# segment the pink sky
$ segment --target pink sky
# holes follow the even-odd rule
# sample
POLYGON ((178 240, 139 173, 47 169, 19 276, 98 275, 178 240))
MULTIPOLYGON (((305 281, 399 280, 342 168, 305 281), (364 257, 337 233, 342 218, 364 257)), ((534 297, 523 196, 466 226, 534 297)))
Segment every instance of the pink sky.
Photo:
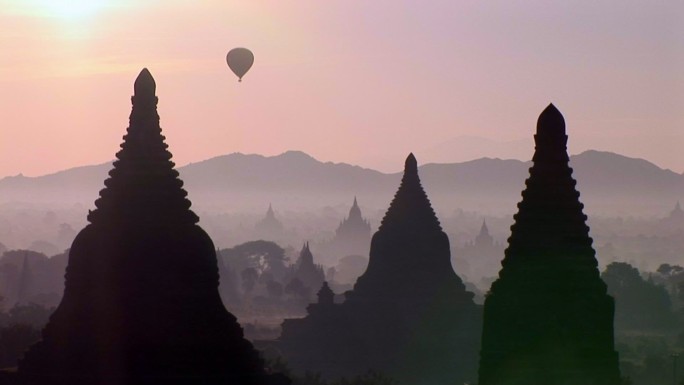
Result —
POLYGON ((399 171, 406 153, 414 151, 420 163, 464 161, 483 156, 530 158, 536 117, 550 101, 566 115, 571 154, 594 148, 647 159, 677 172, 684 172, 684 2, 634 1, 571 2, 542 0, 508 1, 400 0, 184 1, 84 0, 92 9, 78 10, 79 1, 52 0, 0 0, 0 134, 0 175, 39 175, 81 165, 99 163, 112 159, 127 125, 133 81, 141 68, 148 67, 156 79, 162 127, 177 165, 234 152, 274 155, 292 149, 304 151, 321 160, 352 163, 385 171, 399 171), (249 47, 256 56, 255 65, 240 84, 224 64, 227 50, 239 46, 249 47))

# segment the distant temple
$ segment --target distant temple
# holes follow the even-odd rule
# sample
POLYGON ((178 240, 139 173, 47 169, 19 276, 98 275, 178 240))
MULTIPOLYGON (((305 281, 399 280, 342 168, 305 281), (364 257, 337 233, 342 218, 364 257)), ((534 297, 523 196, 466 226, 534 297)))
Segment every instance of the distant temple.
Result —
POLYGON ((353 204, 349 212, 349 216, 343 221, 340 224, 336 231, 335 237, 330 246, 328 252, 334 257, 338 259, 349 255, 358 255, 367 256, 371 238, 371 227, 369 222, 362 217, 362 214, 355 196, 353 204))
POLYGON ((518 207, 499 277, 493 284, 485 300, 482 345, 478 385, 575 385, 616 385, 620 383, 618 355, 614 348, 613 329, 614 299, 606 294, 606 286, 600 277, 589 231, 572 175, 566 148, 565 122, 561 114, 553 105, 549 105, 539 117, 535 136, 536 148, 530 173, 518 207))
POLYGON ((666 230, 684 230, 684 211, 681 207, 680 202, 677 202, 674 208, 670 212, 667 217, 661 219, 660 223, 660 227, 664 227, 666 230))
POLYGON ((326 379, 365 373, 370 369, 384 373, 406 384, 461 383, 475 380, 481 328, 481 308, 472 301, 473 294, 466 291, 462 282, 451 267, 449 241, 440 224, 420 183, 416 159, 411 153, 406 161, 402 182, 371 244, 369 265, 366 271, 357 281, 352 291, 347 292, 345 303, 335 304, 333 300, 334 295, 326 282, 320 290, 318 303, 310 306, 308 316, 302 319, 288 319, 283 322, 279 346, 290 366, 296 371, 321 372, 326 379))
POLYGON ((489 247, 494 245, 494 241, 493 237, 489 234, 489 230, 484 219, 483 221, 480 232, 476 238, 473 246, 480 247, 489 247))
POLYGON ((274 241, 280 241, 284 234, 284 229, 283 225, 276 217, 273 209, 270 203, 265 217, 255 225, 255 231, 257 238, 265 240, 274 241))
POLYGON ((486 222, 483 220, 479 233, 474 240, 466 243, 462 248, 456 250, 454 258, 455 265, 470 282, 476 284, 484 278, 493 277, 497 273, 503 254, 504 248, 500 243, 496 242, 489 232, 486 222))
POLYGON ((301 250, 299 258, 295 265, 292 279, 299 279, 304 285, 310 289, 312 293, 316 293, 321 287, 325 279, 325 275, 322 267, 314 263, 313 255, 310 250, 309 244, 307 241, 301 250))
POLYGON ((197 224, 199 219, 190 209, 191 204, 176 171, 160 129, 154 78, 145 68, 135 82, 130 123, 121 148, 93 210, 88 215, 89 224, 77 235, 71 247, 63 299, 42 333, 42 340, 33 346, 18 364, 19 377, 27 384, 255 384, 270 383, 274 377, 267 375, 257 352, 243 336, 242 330, 235 317, 224 308, 218 293, 219 280, 215 248, 210 238, 197 224))

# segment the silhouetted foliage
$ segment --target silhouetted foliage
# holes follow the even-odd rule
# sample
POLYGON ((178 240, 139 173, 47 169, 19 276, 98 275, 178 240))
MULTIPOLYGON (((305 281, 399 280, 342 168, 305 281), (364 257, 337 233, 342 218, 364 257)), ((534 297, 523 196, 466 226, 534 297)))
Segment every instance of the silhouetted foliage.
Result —
POLYGON ((292 385, 400 385, 399 381, 382 373, 370 370, 362 374, 350 377, 344 377, 334 380, 325 380, 320 372, 305 371, 302 375, 298 376, 292 373, 285 360, 278 356, 276 358, 268 361, 267 366, 271 372, 277 373, 281 373, 292 380, 292 385))
POLYGON ((284 291, 285 293, 291 295, 296 298, 302 300, 308 300, 311 295, 311 289, 305 286, 299 278, 294 278, 285 286, 284 291))
POLYGON ((271 280, 269 280, 266 284, 266 286, 268 293, 271 298, 278 299, 282 297, 284 290, 282 285, 278 282, 271 280))
POLYGON ((15 367, 18 361, 29 347, 40 339, 40 329, 29 324, 19 323, 14 323, 12 325, 0 328, 0 368, 11 367, 15 367))
POLYGON ((270 241, 259 240, 244 243, 229 249, 220 250, 220 253, 233 270, 241 272, 248 268, 254 268, 257 272, 259 276, 265 273, 269 273, 279 280, 287 273, 286 258, 284 249, 277 244, 270 241))
POLYGON ((665 263, 660 265, 656 271, 661 274, 667 276, 671 275, 675 275, 684 272, 684 268, 678 265, 672 265, 665 263))
POLYGON ((620 329, 643 330, 650 330, 674 327, 676 321, 675 316, 672 312, 670 297, 665 288, 654 283, 650 280, 644 280, 638 270, 629 264, 622 262, 615 262, 608 265, 601 276, 608 288, 608 293, 615 298, 615 326, 620 329))
POLYGON ((259 276, 257 270, 252 267, 246 269, 241 272, 242 284, 243 289, 246 293, 250 293, 254 288, 257 282, 259 276))
POLYGON ((55 308, 46 308, 40 305, 33 303, 22 305, 15 305, 7 314, 7 320, 4 324, 22 324, 29 325, 39 330, 45 326, 49 319, 50 315, 54 312, 55 308))

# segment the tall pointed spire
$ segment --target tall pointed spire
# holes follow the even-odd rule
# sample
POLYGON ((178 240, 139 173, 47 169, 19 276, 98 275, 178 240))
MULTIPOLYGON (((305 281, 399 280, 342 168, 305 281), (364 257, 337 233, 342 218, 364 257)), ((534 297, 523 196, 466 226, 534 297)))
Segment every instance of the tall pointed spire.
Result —
POLYGON ((244 337, 235 317, 223 307, 218 292, 218 267, 215 247, 206 232, 197 225, 198 217, 189 209, 191 204, 176 171, 160 128, 154 79, 145 68, 135 81, 130 122, 124 141, 93 210, 88 216, 89 223, 76 237, 70 250, 63 299, 43 331, 43 339, 29 350, 19 364, 19 373, 28 383, 77 385, 102 383, 129 384, 137 383, 218 384, 230 383, 251 384, 268 382, 262 363, 256 351, 244 337))
POLYGON ((487 221, 483 219, 483 221, 480 232, 480 235, 487 236, 491 235, 489 233, 489 231, 486 222, 487 221))
POLYGON ((314 265, 313 256, 310 250, 309 244, 308 240, 307 242, 305 242, 300 253, 300 264, 313 265, 314 265))
POLYGON ((482 347, 478 383, 482 385, 503 385, 524 383, 530 385, 588 384, 595 385, 615 385, 619 383, 618 357, 613 345, 613 299, 607 295, 606 286, 600 277, 589 231, 572 175, 566 148, 567 140, 564 118, 552 104, 541 113, 537 124, 536 145, 532 168, 515 215, 499 277, 493 284, 485 301, 482 347))
POLYGON ((129 119, 130 123, 115 162, 99 198, 95 203, 96 209, 89 213, 88 220, 101 225, 152 219, 157 223, 176 223, 195 224, 200 220, 189 208, 191 204, 175 169, 164 137, 161 132, 157 110, 158 99, 155 95, 155 82, 148 69, 143 69, 137 78, 134 87, 135 93, 132 98, 132 111, 129 119), (159 221, 161 215, 164 219, 159 221))
POLYGON ((396 226, 403 228, 402 231, 417 230, 421 232, 441 232, 442 230, 440 223, 422 186, 419 177, 416 157, 411 153, 406 159, 404 172, 401 183, 381 223, 379 230, 380 232, 387 231, 396 226))
POLYGON ((351 208, 349 213, 348 220, 357 220, 361 219, 362 221, 362 216, 361 211, 358 205, 356 195, 354 198, 353 204, 351 208))
POLYGON ((462 291, 462 301, 470 301, 472 294, 466 292, 459 277, 454 274, 451 264, 448 240, 421 184, 418 173, 417 160, 413 154, 409 154, 405 162, 404 174, 400 185, 387 211, 377 232, 373 237, 367 271, 357 281, 353 295, 377 295, 384 296, 391 292, 396 296, 398 292, 409 291, 418 297, 428 294, 421 291, 436 289, 435 283, 441 280, 452 283, 462 291), (416 285, 406 285, 410 280, 416 285), (425 279, 425 285, 417 284, 425 279))
POLYGON ((489 232, 489 230, 486 224, 486 220, 483 219, 483 222, 479 233, 476 237, 475 242, 476 247, 483 247, 492 246, 494 242, 492 237, 489 232))
POLYGON ((304 243, 296 264, 296 268, 294 272, 294 277, 298 278, 304 285, 311 289, 312 294, 317 292, 325 279, 325 275, 321 266, 315 264, 313 255, 310 249, 308 241, 304 243))
MULTIPOLYGON (((403 179, 378 230, 372 238, 368 268, 355 284, 353 290, 345 293, 345 303, 311 307, 309 315, 303 319, 287 320, 283 323, 280 344, 288 362, 295 371, 320 371, 325 378, 348 377, 366 372, 369 368, 385 373, 404 384, 420 384, 465 383, 475 380, 481 327, 481 310, 472 300, 473 294, 467 291, 463 283, 451 266, 449 239, 443 231, 427 196, 421 185, 416 158, 411 153, 406 160, 403 179)), ((333 294, 328 291, 328 304, 333 294)))
POLYGON ((349 211, 349 215, 340 224, 336 230, 335 237, 326 253, 329 256, 333 258, 339 258, 351 255, 367 255, 370 243, 371 231, 371 227, 369 222, 363 218, 356 196, 354 196, 353 204, 349 211))

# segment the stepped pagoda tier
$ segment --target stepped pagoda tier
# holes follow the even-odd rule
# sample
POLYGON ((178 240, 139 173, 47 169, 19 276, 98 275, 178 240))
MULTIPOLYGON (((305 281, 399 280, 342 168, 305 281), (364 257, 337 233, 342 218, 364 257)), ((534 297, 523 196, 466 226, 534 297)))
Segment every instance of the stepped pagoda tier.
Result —
POLYGON ((219 280, 215 248, 209 236, 197 224, 198 218, 190 209, 190 205, 160 129, 154 78, 145 68, 135 82, 130 123, 113 167, 93 211, 88 214, 89 223, 75 238, 70 251, 63 299, 42 333, 42 341, 31 347, 19 364, 19 377, 28 384, 232 384, 261 384, 273 381, 265 372, 257 352, 244 337, 235 317, 224 308, 218 293, 219 280))
MULTIPOLYGON (((384 373, 406 384, 438 384, 461 383, 475 380, 481 328, 481 308, 472 301, 473 294, 466 291, 462 281, 451 268, 449 241, 440 224, 420 183, 416 159, 410 154, 406 161, 402 182, 378 230, 372 238, 368 269, 359 279, 342 304, 335 304, 329 300, 323 305, 309 308, 309 315, 302 319, 285 320, 279 345, 291 367, 297 371, 320 371, 327 379, 364 373, 370 369, 384 373)), ((324 298, 333 298, 328 292, 324 298)))
POLYGON ((615 385, 620 383, 618 356, 614 348, 613 331, 614 300, 606 293, 606 286, 600 277, 589 231, 569 164, 564 118, 553 105, 549 105, 538 118, 535 140, 536 146, 533 162, 511 231, 498 279, 494 282, 485 301, 482 345, 478 384, 483 385, 615 385))

